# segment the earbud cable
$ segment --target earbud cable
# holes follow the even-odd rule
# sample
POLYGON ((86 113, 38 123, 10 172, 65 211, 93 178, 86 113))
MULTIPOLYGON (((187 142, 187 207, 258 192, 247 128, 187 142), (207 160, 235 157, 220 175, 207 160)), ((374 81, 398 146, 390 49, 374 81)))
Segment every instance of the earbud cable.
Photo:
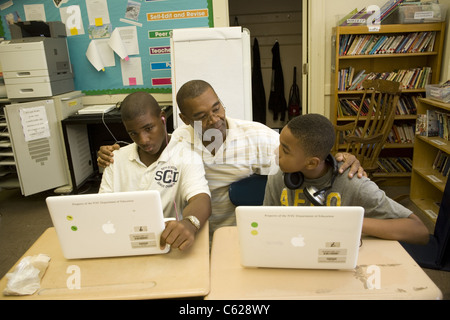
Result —
MULTIPOLYGON (((167 128, 165 119, 163 119, 165 134, 166 142, 166 146, 168 154, 168 162, 171 167, 171 159, 169 147, 168 148, 169 142, 167 128)), ((179 216, 177 207, 175 198, 174 196, 173 202, 176 216, 176 220, 179 221, 179 216)))
POLYGON ((114 140, 115 141, 114 143, 118 144, 120 143, 129 145, 131 143, 124 141, 118 141, 112 132, 107 125, 104 119, 105 112, 102 112, 102 121, 104 125, 114 140))

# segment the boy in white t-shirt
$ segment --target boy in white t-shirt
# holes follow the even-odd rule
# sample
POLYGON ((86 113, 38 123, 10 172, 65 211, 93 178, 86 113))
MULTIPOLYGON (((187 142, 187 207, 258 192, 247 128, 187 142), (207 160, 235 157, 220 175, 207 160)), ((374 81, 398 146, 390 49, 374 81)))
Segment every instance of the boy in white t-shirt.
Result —
POLYGON ((172 139, 167 135, 165 125, 165 115, 154 98, 150 94, 143 92, 135 92, 126 97, 121 105, 122 122, 134 143, 113 152, 114 154, 115 162, 104 170, 99 192, 120 192, 152 189, 160 192, 165 217, 171 217, 180 218, 166 223, 166 228, 161 237, 161 245, 170 244, 172 248, 187 249, 193 242, 197 231, 207 222, 211 212, 210 194, 201 157, 197 154, 186 144, 172 139))

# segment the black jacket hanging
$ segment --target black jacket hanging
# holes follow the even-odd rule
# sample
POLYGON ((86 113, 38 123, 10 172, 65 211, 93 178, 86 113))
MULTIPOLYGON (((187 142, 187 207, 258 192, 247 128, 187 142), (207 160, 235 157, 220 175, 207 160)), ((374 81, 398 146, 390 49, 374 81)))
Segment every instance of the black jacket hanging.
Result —
POLYGON ((284 94, 284 81, 283 74, 280 57, 280 52, 278 40, 272 48, 273 59, 272 62, 272 70, 271 89, 269 99, 268 107, 273 113, 273 119, 278 121, 278 115, 280 112, 280 120, 283 121, 285 120, 287 105, 286 100, 284 94))
POLYGON ((252 81, 252 102, 253 120, 265 124, 266 122, 266 100, 265 93, 262 76, 259 46, 258 40, 255 37, 253 47, 253 58, 252 81))

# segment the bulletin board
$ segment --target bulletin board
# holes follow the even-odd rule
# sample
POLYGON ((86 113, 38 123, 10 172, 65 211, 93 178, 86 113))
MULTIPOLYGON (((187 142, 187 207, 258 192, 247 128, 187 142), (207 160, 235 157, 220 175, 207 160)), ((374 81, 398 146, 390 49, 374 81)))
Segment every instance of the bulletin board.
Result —
POLYGON ((35 20, 52 21, 61 21, 65 23, 69 53, 74 75, 75 90, 80 90, 89 95, 128 93, 136 91, 146 91, 152 93, 172 93, 171 75, 170 34, 173 29, 207 27, 213 27, 213 15, 212 0, 0 0, 0 12, 1 18, 0 35, 7 40, 11 39, 9 24, 19 21, 35 20))

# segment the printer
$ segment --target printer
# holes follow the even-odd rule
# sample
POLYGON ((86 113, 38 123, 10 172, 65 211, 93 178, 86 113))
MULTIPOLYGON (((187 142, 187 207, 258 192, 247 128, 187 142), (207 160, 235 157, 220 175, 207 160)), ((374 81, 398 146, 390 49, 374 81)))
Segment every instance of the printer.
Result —
POLYGON ((7 40, 0 43, 0 61, 2 65, 5 84, 8 98, 11 99, 30 99, 53 96, 72 91, 74 90, 73 74, 68 51, 67 41, 65 27, 64 23, 57 21, 53 22, 35 21, 27 21, 23 22, 18 22, 10 25, 11 36, 11 40, 7 40))

